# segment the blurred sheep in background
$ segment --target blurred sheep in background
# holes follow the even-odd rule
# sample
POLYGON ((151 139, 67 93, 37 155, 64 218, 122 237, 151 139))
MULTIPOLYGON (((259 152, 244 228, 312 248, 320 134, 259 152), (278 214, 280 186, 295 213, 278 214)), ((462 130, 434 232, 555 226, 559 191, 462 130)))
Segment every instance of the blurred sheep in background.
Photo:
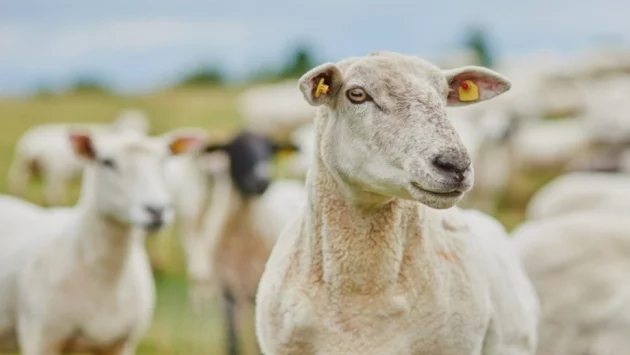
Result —
POLYGON ((67 204, 67 191, 69 183, 80 175, 84 163, 73 154, 67 138, 71 130, 79 129, 94 134, 113 131, 132 131, 147 134, 150 128, 149 118, 141 111, 133 109, 127 109, 120 112, 111 124, 86 123, 82 124, 43 124, 29 128, 19 139, 15 147, 13 161, 10 168, 8 179, 9 190, 12 194, 23 196, 30 180, 37 174, 41 177, 44 188, 43 202, 47 205, 55 206, 67 204))

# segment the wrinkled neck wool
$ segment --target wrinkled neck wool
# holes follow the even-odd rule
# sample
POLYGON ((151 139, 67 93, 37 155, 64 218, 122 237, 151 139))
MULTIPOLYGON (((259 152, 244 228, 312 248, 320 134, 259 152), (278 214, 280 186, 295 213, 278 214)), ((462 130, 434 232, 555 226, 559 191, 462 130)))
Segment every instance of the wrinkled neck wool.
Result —
POLYGON ((85 169, 82 181, 81 196, 79 201, 73 209, 76 213, 74 225, 67 228, 76 228, 73 232, 77 237, 78 248, 77 253, 84 267, 90 270, 91 274, 113 282, 117 280, 125 266, 128 257, 134 244, 143 247, 142 242, 144 231, 136 230, 129 224, 114 220, 111 216, 107 216, 97 209, 95 191, 95 171, 89 166, 85 169))
MULTIPOLYGON (((318 142, 315 149, 316 154, 307 181, 309 210, 306 214, 301 233, 309 235, 309 247, 306 257, 310 262, 311 277, 314 282, 322 282, 338 292, 360 294, 373 294, 396 284, 399 280, 405 256, 405 248, 409 238, 420 238, 420 203, 394 198, 386 199, 380 204, 361 204, 349 198, 344 192, 346 188, 343 182, 324 164, 318 142)), ((323 125, 323 117, 318 116, 318 125, 323 125)), ((317 143, 322 131, 321 127, 317 131, 317 143)))

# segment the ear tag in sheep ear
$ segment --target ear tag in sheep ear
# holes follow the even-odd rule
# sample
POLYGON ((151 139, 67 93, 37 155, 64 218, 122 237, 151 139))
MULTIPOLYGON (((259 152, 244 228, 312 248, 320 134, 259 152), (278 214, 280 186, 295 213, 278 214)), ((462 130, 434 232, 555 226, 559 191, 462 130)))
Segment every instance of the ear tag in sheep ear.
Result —
POLYGON ((478 88, 476 84, 470 80, 466 80, 462 82, 458 89, 458 92, 460 101, 474 101, 479 99, 479 92, 478 88))
POLYGON ((290 149, 281 149, 278 153, 279 158, 282 159, 290 158, 294 153, 294 151, 290 149))
POLYGON ((194 143, 194 139, 190 138, 180 138, 175 140, 169 145, 170 151, 171 149, 172 154, 181 154, 186 152, 191 144, 194 143))
POLYGON ((325 79, 323 78, 321 78, 317 86, 314 94, 315 98, 317 98, 322 94, 327 94, 329 90, 329 86, 325 84, 325 79))

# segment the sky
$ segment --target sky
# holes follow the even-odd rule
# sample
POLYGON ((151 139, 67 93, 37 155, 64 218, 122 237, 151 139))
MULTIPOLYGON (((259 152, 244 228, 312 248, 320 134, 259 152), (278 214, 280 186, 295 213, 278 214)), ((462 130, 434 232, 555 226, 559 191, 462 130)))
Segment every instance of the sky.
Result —
POLYGON ((617 36, 625 44, 630 36, 630 21, 626 20, 630 4, 627 0, 500 0, 450 1, 432 0, 321 0, 317 1, 281 0, 199 1, 185 0, 111 0, 98 2, 81 0, 0 0, 0 96, 21 95, 42 86, 60 87, 78 76, 96 76, 120 92, 145 92, 169 85, 198 65, 217 63, 236 79, 261 68, 280 64, 287 59, 296 44, 307 43, 313 48, 318 61, 335 61, 347 56, 362 55, 375 50, 389 50, 428 56, 457 49, 470 26, 481 26, 487 30, 497 54, 521 55, 538 51, 575 52, 593 45, 600 37, 617 36))

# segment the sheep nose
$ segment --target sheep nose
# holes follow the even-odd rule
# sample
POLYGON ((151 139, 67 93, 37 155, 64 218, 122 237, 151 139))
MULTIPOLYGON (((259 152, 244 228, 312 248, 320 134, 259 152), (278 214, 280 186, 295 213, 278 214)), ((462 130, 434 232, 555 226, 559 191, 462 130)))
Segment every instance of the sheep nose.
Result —
POLYGON ((270 184, 270 181, 266 180, 259 180, 256 185, 256 193, 258 194, 262 194, 266 191, 270 184))
POLYGON ((440 171, 445 173, 452 174, 456 175, 459 182, 463 181, 465 172, 470 168, 471 162, 469 158, 451 157, 442 154, 437 156, 433 159, 433 165, 440 171))
POLYGON ((145 209, 149 214, 150 214, 152 218, 156 220, 160 220, 161 219, 164 212, 165 208, 161 206, 147 205, 146 204, 145 209))

